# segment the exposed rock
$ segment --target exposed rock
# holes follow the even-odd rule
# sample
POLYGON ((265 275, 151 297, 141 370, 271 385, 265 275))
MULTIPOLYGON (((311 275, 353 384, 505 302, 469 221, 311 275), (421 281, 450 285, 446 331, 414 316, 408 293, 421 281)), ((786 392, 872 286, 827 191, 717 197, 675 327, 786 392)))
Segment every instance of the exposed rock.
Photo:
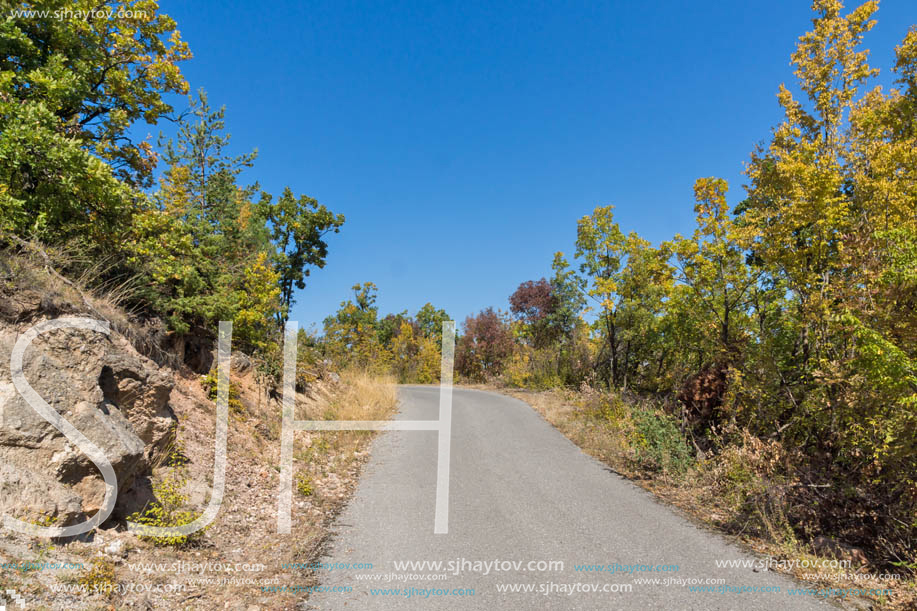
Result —
MULTIPOLYGON (((159 370, 153 362, 139 355, 125 338, 112 331, 109 336, 89 330, 67 329, 46 332, 39 336, 25 352, 23 371, 28 382, 47 403, 104 452, 111 462, 118 479, 119 491, 130 487, 139 473, 147 470, 153 457, 169 439, 175 419, 168 404, 172 383, 170 375, 159 370)), ((103 505, 105 486, 99 471, 86 455, 33 409, 13 387, 9 363, 12 350, 20 334, 36 322, 34 305, 26 294, 22 301, 4 311, 5 324, 0 323, 0 495, 0 511, 31 521, 53 518, 58 526, 85 520, 103 505), (14 323, 25 318, 31 322, 14 323)), ((38 304, 42 314, 48 314, 43 304, 38 304)))
POLYGON ((127 556, 127 552, 124 546, 124 541, 120 539, 115 539, 104 548, 104 553, 110 556, 117 557, 123 557, 127 556))
POLYGON ((250 357, 241 352, 235 351, 232 352, 230 361, 231 369, 234 373, 244 374, 251 370, 253 365, 250 357))
POLYGON ((18 322, 29 319, 34 316, 39 312, 41 306, 42 298, 38 292, 28 290, 24 290, 8 294, 4 294, 2 299, 0 299, 0 320, 11 322, 18 322))

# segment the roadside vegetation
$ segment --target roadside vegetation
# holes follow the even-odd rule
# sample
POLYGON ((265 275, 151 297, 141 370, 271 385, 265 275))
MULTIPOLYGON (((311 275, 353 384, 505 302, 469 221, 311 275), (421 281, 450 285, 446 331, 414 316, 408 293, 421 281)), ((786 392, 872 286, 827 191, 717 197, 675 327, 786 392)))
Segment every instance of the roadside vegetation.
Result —
MULTIPOLYGON (((135 348, 174 376, 170 404, 176 423, 171 446, 154 458, 148 497, 131 509, 129 519, 153 526, 185 525, 200 515, 212 483, 214 359, 217 322, 233 321, 229 442, 233 452, 227 475, 227 499, 214 523, 189 537, 135 537, 125 534, 118 515, 90 541, 69 541, 53 548, 53 557, 80 561, 87 568, 6 584, 30 596, 30 604, 97 606, 146 604, 141 593, 115 597, 116 586, 137 581, 127 562, 222 562, 245 549, 265 565, 257 583, 315 583, 310 570, 294 575, 292 563, 307 565, 320 557, 331 523, 353 490, 372 432, 296 434, 294 536, 275 533, 276 493, 279 484, 280 382, 282 375, 282 330, 298 292, 329 257, 328 237, 342 228, 345 217, 290 189, 272 194, 241 177, 256 175, 256 152, 233 154, 223 108, 212 107, 203 89, 192 95, 179 67, 192 56, 174 21, 149 0, 103 3, 113 17, 55 18, 54 11, 99 12, 98 2, 46 0, 18 7, 48 13, 16 16, 5 7, 0 19, 0 305, 0 312, 28 317, 82 314, 107 319, 135 348), (138 139, 141 128, 156 125, 166 127, 170 137, 138 139), (83 593, 62 595, 51 587, 58 582, 80 587, 83 593)), ((297 417, 387 419, 396 406, 394 380, 380 371, 361 371, 301 330, 296 375, 297 417)), ((195 592, 166 594, 169 607, 221 608, 238 603, 238 591, 224 586, 195 584, 191 576, 154 574, 150 582, 176 577, 195 592)), ((35 560, 28 543, 10 535, 0 550, 3 559, 35 560)), ((301 594, 276 594, 272 605, 295 606, 301 594)))
POLYGON ((92 11, 94 2, 32 2, 29 8, 52 11, 47 17, 4 15, 0 36, 0 176, 0 241, 8 248, 30 248, 54 254, 63 276, 82 278, 89 288, 102 291, 119 286, 122 305, 141 319, 162 319, 171 333, 212 338, 218 320, 233 320, 235 345, 257 355, 267 369, 277 359, 280 330, 293 302, 295 289, 302 289, 311 270, 323 267, 329 250, 324 236, 340 229, 345 219, 312 199, 286 189, 279 195, 268 194, 256 184, 240 184, 240 172, 254 166, 257 154, 230 155, 223 108, 213 109, 202 90, 188 99, 186 108, 175 109, 172 104, 190 89, 179 68, 192 55, 171 18, 158 12, 157 3, 137 0, 112 4, 115 13, 130 16, 81 20, 53 18, 54 9, 92 11), (134 123, 173 123, 175 136, 154 142, 134 137, 134 123))
POLYGON ((727 182, 714 177, 697 179, 694 188, 695 231, 656 245, 618 226, 609 205, 579 219, 572 263, 560 252, 554 256, 552 277, 522 283, 509 298, 509 311, 487 309, 465 320, 456 358, 458 373, 467 381, 548 392, 523 395, 571 439, 613 467, 689 507, 708 521, 788 554, 812 553, 868 557, 872 567, 905 577, 894 585, 900 606, 915 603, 914 560, 917 555, 917 157, 917 29, 912 28, 896 50, 892 68, 894 86, 887 90, 872 83, 879 71, 869 65, 863 38, 873 26, 877 3, 869 2, 843 16, 840 1, 816 0, 814 29, 802 36, 792 58, 799 96, 781 84, 777 97, 786 117, 752 153, 746 168, 745 198, 731 209, 726 202, 727 182))
MULTIPOLYGON (((917 600, 913 578, 917 553, 917 27, 908 32, 891 58, 891 88, 878 87, 864 39, 874 24, 874 0, 845 13, 839 0, 814 0, 815 19, 791 56, 796 83, 777 89, 784 119, 751 151, 743 200, 730 207, 724 179, 703 177, 694 183, 695 230, 656 245, 617 224, 612 206, 601 206, 579 220, 573 249, 553 255, 551 276, 522 283, 509 297, 508 310, 488 308, 463 320, 455 352, 459 380, 521 389, 548 420, 592 454, 718 526, 788 554, 864 554, 872 568, 903 575, 893 603, 905 607, 917 600)), ((90 307, 101 302, 118 320, 139 351, 161 363, 169 350, 182 345, 184 364, 195 370, 201 393, 212 392, 211 363, 199 360, 194 345, 212 347, 218 320, 234 321, 234 345, 251 358, 260 389, 233 391, 233 416, 247 420, 267 440, 278 423, 246 407, 245 396, 276 393, 282 368, 282 332, 297 293, 329 256, 327 237, 343 228, 344 216, 289 188, 273 195, 240 179, 255 166, 256 152, 231 155, 223 108, 213 108, 202 89, 175 108, 173 102, 191 91, 179 66, 192 55, 173 21, 151 0, 108 2, 128 17, 80 20, 2 15, 0 39, 0 277, 9 282, 23 256, 40 263, 57 286, 65 286, 90 307), (172 138, 137 139, 137 125, 173 123, 172 138)), ((311 405, 310 419, 382 419, 395 408, 394 383, 438 382, 442 325, 449 315, 429 302, 416 311, 380 315, 375 284, 364 281, 324 322, 321 336, 300 331, 296 389, 304 394, 333 367, 342 370, 343 390, 311 405)), ((354 470, 343 456, 359 456, 368 433, 313 434, 297 449, 299 498, 341 498, 321 482, 354 470)), ((192 518, 179 493, 144 514, 156 523, 181 523, 192 518)), ((95 2, 43 0, 30 8, 92 10, 95 2)), ((94 574, 108 581, 104 566, 94 574)))

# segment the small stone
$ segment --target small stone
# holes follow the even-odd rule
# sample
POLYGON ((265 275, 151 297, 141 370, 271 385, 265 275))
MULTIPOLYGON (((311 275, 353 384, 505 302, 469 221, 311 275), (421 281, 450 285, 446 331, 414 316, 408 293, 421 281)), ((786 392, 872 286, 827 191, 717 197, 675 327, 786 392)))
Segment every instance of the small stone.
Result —
POLYGON ((116 539, 109 544, 104 548, 104 552, 109 555, 118 557, 121 556, 126 555, 126 550, 124 550, 124 544, 122 540, 116 539))

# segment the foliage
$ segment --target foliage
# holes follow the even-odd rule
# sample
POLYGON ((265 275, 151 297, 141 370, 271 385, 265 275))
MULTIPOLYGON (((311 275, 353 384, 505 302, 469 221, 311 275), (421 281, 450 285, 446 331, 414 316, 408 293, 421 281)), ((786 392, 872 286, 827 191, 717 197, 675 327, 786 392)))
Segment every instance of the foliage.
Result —
MULTIPOLYGON (((150 176, 154 155, 147 142, 136 143, 126 134, 131 123, 140 119, 153 123, 172 112, 172 108, 163 98, 164 94, 186 92, 187 85, 176 64, 190 57, 187 46, 181 39, 173 19, 158 13, 158 3, 147 0, 112 2, 105 8, 114 11, 111 18, 83 19, 56 19, 52 14, 65 8, 75 12, 101 8, 98 4, 86 1, 66 2, 49 0, 34 3, 28 8, 47 12, 45 17, 29 16, 6 12, 0 33, 4 53, 0 63, 5 111, 18 106, 27 113, 40 109, 52 120, 40 127, 58 143, 70 141, 112 167, 114 177, 132 184, 143 184, 150 176)), ((24 183, 40 180, 39 165, 26 164, 19 169, 24 183)))
POLYGON ((534 346, 543 347, 557 338, 551 336, 558 329, 551 325, 551 316, 557 308, 558 301, 554 294, 553 285, 544 278, 537 281, 524 281, 509 298, 511 312, 517 319, 523 323, 524 335, 534 346))
MULTIPOLYGON (((153 491, 157 500, 151 501, 144 510, 128 516, 128 520, 143 526, 156 527, 171 527, 184 526, 191 523, 199 517, 194 511, 183 509, 189 500, 181 491, 188 481, 181 468, 176 468, 165 478, 153 485, 153 491)), ((139 535, 141 539, 151 541, 154 545, 181 548, 189 547, 198 543, 206 529, 204 528, 187 535, 161 536, 150 534, 144 535, 142 529, 139 535)))
POLYGON ((268 207, 267 219, 271 229, 272 239, 277 248, 276 261, 279 277, 281 306, 278 310, 278 321, 282 326, 287 320, 289 309, 293 302, 294 289, 305 289, 305 279, 309 274, 308 266, 324 267, 328 251, 327 245, 323 238, 329 231, 337 233, 344 222, 344 216, 340 214, 335 215, 315 200, 302 194, 297 201, 291 189, 286 188, 275 205, 268 207))
MULTIPOLYGON (((338 231, 345 219, 305 196, 295 197, 289 188, 276 201, 256 185, 238 185, 239 174, 253 165, 257 152, 231 155, 223 108, 212 110, 203 90, 190 100, 190 108, 176 118, 168 99, 189 89, 177 65, 191 56, 172 19, 158 12, 158 2, 147 0, 98 3, 47 0, 29 4, 30 16, 7 12, 0 25, 0 137, 0 231, 78 249, 89 260, 114 261, 102 274, 92 273, 97 285, 128 284, 137 288, 127 303, 134 311, 161 316, 178 333, 211 333, 218 320, 232 320, 237 343, 250 352, 270 353, 292 304, 294 289, 303 289, 311 267, 323 268, 328 252, 325 233, 338 231), (131 128, 140 120, 152 125, 164 117, 178 124, 175 138, 153 144, 133 139, 131 128), (167 164, 156 191, 148 194, 158 158, 167 164)), ((86 273, 79 267, 65 272, 86 273)))
POLYGON ((129 133, 130 124, 141 119, 151 124, 173 112, 164 96, 187 91, 187 85, 176 64, 191 56, 172 19, 158 12, 158 3, 150 0, 132 0, 103 5, 87 0, 72 2, 46 0, 30 3, 30 8, 48 13, 43 17, 19 15, 6 11, 0 26, 0 146, 0 228, 20 235, 60 242, 78 238, 113 247, 125 233, 143 198, 134 189, 149 184, 156 156, 148 141, 137 142, 129 133), (53 12, 62 10, 85 11, 102 8, 114 11, 111 18, 83 19, 54 19, 53 12))
MULTIPOLYGON (((208 396, 211 401, 216 401, 218 392, 217 388, 218 384, 218 371, 215 366, 205 375, 201 377, 201 383, 208 396)), ((243 410, 243 405, 241 401, 241 394, 238 384, 233 382, 230 375, 228 394, 228 408, 233 412, 237 414, 241 414, 243 410)))
POLYGON ((638 466, 645 471, 679 474, 692 462, 689 446, 727 461, 724 494, 734 494, 736 507, 762 534, 783 542, 826 532, 892 562, 914 555, 917 531, 917 268, 917 27, 912 27, 896 50, 893 89, 870 88, 874 70, 861 41, 873 26, 877 4, 870 1, 844 15, 839 0, 815 0, 813 30, 801 37, 792 58, 802 100, 781 84, 777 95, 784 119, 751 155, 745 199, 732 211, 727 203, 727 182, 715 177, 697 179, 694 188, 695 231, 688 237, 677 236, 655 247, 635 233, 625 233, 614 219, 612 206, 599 206, 577 222, 575 272, 560 252, 553 258, 554 278, 523 282, 509 298, 513 323, 500 322, 497 315, 470 317, 456 357, 460 373, 477 381, 496 376, 508 385, 541 388, 554 385, 590 388, 601 382, 610 397, 626 390, 681 399, 681 405, 662 411, 597 399, 587 411, 590 425, 630 431, 626 438, 638 466), (757 470, 755 455, 772 455, 771 446, 799 450, 780 453, 781 470, 757 470), (489 343, 500 345, 499 356, 479 357, 489 343))
POLYGON ((342 302, 337 312, 324 320, 324 335, 320 345, 328 357, 344 366, 355 366, 368 371, 393 374, 400 383, 433 383, 439 381, 441 362, 442 322, 450 319, 445 311, 427 303, 412 317, 405 311, 380 317, 376 304, 378 289, 372 282, 352 286, 353 299, 342 302))
POLYGON ((512 354, 512 333, 504 315, 488 307, 475 316, 468 316, 463 323, 463 332, 456 348, 455 365, 457 373, 471 380, 483 381, 501 373, 507 359, 512 354))
POLYGON ((433 340, 435 345, 441 346, 442 338, 442 330, 444 322, 451 320, 448 314, 443 309, 439 309, 427 302, 417 312, 414 319, 424 337, 433 340))
POLYGON ((94 558, 91 563, 91 567, 80 576, 77 582, 81 589, 89 594, 94 594, 99 593, 106 594, 110 594, 117 590, 118 585, 115 574, 115 566, 111 561, 103 558, 94 558))
POLYGON ((632 414, 634 426, 631 442, 635 450, 635 461, 641 468, 660 471, 677 476, 684 474, 691 465, 693 460, 685 439, 677 424, 671 416, 657 410, 644 408, 634 410, 632 414))
POLYGON ((621 271, 626 254, 626 238, 613 218, 612 206, 596 207, 592 214, 581 218, 577 225, 576 257, 581 259, 580 272, 587 278, 589 283, 586 294, 598 308, 598 314, 594 326, 604 337, 600 367, 604 368, 606 384, 610 387, 618 384, 620 379, 618 323, 617 319, 619 300, 617 289, 621 279, 621 271))
POLYGON ((309 496, 313 495, 314 491, 313 481, 311 476, 301 474, 297 479, 296 486, 297 491, 304 496, 309 496))
POLYGON ((715 335, 699 339, 695 346, 704 349, 702 360, 729 362, 733 356, 732 351, 747 339, 749 321, 746 315, 751 297, 751 292, 757 281, 757 276, 747 265, 745 259, 745 247, 738 237, 734 222, 730 218, 726 200, 727 182, 716 178, 697 179, 694 186, 697 218, 697 228, 691 240, 676 236, 672 245, 678 263, 679 281, 688 289, 679 305, 689 309, 695 317, 701 316, 706 328, 718 330, 715 335))

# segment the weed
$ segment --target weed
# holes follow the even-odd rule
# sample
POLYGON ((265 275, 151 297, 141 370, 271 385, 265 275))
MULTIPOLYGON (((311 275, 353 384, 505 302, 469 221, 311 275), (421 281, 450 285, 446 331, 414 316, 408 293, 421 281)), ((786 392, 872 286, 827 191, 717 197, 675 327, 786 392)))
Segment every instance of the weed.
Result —
POLYGON ((91 594, 98 593, 110 593, 116 589, 115 568, 113 562, 100 558, 95 558, 92 562, 91 568, 80 577, 77 582, 80 586, 84 587, 86 592, 91 594))
POLYGON ((297 490, 304 496, 311 496, 314 491, 313 485, 313 481, 311 476, 304 475, 300 475, 297 479, 296 486, 297 490))
MULTIPOLYGON (((228 396, 228 408, 235 414, 240 415, 244 412, 241 400, 241 393, 237 384, 233 382, 230 377, 228 396)), ((206 374, 201 377, 201 382, 203 387, 207 393, 210 400, 215 401, 217 397, 218 373, 217 368, 215 367, 206 374)))
POLYGON ((634 409, 632 414, 634 427, 631 432, 630 440, 635 450, 635 459, 639 466, 648 470, 681 476, 689 469, 693 461, 690 451, 680 430, 672 417, 659 411, 641 407, 634 409))
MULTIPOLYGON (((154 486, 154 493, 158 500, 151 503, 143 511, 132 514, 128 519, 143 526, 156 527, 172 527, 183 526, 191 523, 198 517, 197 513, 182 508, 187 502, 186 496, 181 493, 181 489, 187 481, 185 477, 174 474, 154 486)), ((139 534, 141 539, 150 541, 159 546, 166 546, 182 548, 190 546, 198 542, 206 529, 202 529, 187 535, 159 536, 151 534, 147 535, 139 534)))

